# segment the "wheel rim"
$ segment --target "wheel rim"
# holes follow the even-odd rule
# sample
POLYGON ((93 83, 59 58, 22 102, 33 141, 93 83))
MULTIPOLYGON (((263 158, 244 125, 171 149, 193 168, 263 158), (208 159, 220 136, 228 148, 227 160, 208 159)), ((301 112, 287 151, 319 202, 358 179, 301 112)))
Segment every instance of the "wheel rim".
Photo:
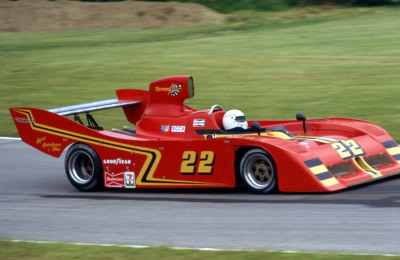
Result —
POLYGON ((244 165, 244 177, 249 185, 258 190, 262 190, 265 189, 272 184, 274 177, 274 167, 270 159, 266 156, 262 154, 254 154, 248 157, 244 165))
POLYGON ((87 183, 93 178, 94 174, 94 164, 92 159, 90 155, 87 153, 83 151, 77 151, 72 154, 70 158, 68 167, 69 171, 69 174, 74 181, 80 184, 85 184, 87 183))

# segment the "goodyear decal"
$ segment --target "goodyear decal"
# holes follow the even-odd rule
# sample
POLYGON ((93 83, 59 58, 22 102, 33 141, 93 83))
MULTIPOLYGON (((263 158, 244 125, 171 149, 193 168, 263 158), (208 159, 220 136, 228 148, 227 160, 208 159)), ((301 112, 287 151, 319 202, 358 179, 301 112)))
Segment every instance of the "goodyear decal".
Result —
POLYGON ((308 160, 304 162, 310 170, 321 182, 324 186, 329 187, 340 183, 338 181, 335 177, 333 177, 326 167, 319 158, 313 158, 315 159, 308 160))
POLYGON ((400 148, 397 143, 393 140, 391 141, 383 142, 382 144, 386 149, 389 154, 398 162, 400 163, 400 148))
POLYGON ((146 159, 138 175, 136 184, 141 185, 158 185, 169 186, 176 185, 174 186, 203 185, 210 185, 210 183, 175 180, 167 179, 155 178, 154 175, 161 158, 161 153, 156 149, 144 147, 134 146, 109 140, 81 134, 37 123, 34 119, 31 110, 22 110, 20 109, 16 111, 27 116, 29 120, 31 128, 34 130, 50 134, 62 137, 69 138, 80 141, 114 149, 129 152, 134 152, 146 156, 146 159))

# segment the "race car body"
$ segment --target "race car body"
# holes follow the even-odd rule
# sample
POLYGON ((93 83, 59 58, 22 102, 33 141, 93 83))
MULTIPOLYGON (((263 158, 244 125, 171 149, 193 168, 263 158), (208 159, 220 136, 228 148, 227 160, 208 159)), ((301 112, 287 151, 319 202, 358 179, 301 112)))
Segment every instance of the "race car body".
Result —
POLYGON ((387 132, 377 125, 359 120, 340 118, 316 119, 308 120, 300 113, 296 120, 266 121, 248 121, 250 128, 240 131, 225 131, 222 122, 225 111, 218 105, 213 105, 210 109, 196 110, 184 104, 185 100, 194 96, 194 84, 191 76, 176 76, 158 80, 151 83, 148 91, 131 89, 117 90, 117 99, 113 99, 47 110, 20 107, 10 109, 12 117, 23 141, 39 150, 52 156, 59 157, 66 148, 65 166, 67 177, 76 188, 82 191, 97 190, 101 188, 179 188, 234 187, 239 184, 243 184, 250 190, 257 193, 267 193, 278 190, 285 192, 324 192, 338 190, 395 175, 400 173, 400 149, 397 144, 387 132), (89 112, 117 107, 122 107, 128 121, 136 127, 125 127, 108 131, 99 127, 89 112), (81 113, 86 113, 87 125, 78 117, 81 113))

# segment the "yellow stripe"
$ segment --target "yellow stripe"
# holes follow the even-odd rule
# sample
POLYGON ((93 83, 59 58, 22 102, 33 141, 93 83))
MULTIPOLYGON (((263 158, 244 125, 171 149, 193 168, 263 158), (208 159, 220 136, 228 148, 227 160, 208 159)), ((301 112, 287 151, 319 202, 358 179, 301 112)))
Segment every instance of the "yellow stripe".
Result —
POLYGON ((391 147, 393 148, 388 148, 387 151, 388 151, 390 155, 395 155, 400 154, 400 147, 391 147))
MULTIPOLYGON (((329 172, 329 171, 324 164, 320 164, 322 165, 319 165, 309 168, 314 175, 317 175, 322 173, 329 172)), ((323 180, 319 180, 324 186, 329 187, 340 183, 338 181, 335 177, 332 176, 331 178, 323 180)))
POLYGON ((260 135, 267 136, 268 136, 284 139, 291 139, 292 137, 288 135, 283 132, 277 131, 271 131, 273 132, 268 132, 260 135))
MULTIPOLYGON (((254 136, 259 134, 256 133, 248 133, 244 134, 203 134, 203 135, 206 140, 208 136, 212 136, 214 138, 233 137, 231 136, 254 136)), ((263 135, 265 134, 260 134, 263 135)))
POLYGON ((313 173, 314 174, 316 175, 324 172, 328 172, 328 170, 325 165, 322 164, 320 165, 309 168, 313 173))
POLYGON ((377 178, 382 176, 382 174, 378 171, 372 168, 362 157, 357 157, 359 158, 354 158, 352 159, 356 166, 361 170, 370 175, 371 175, 372 178, 377 178))
MULTIPOLYGON (((310 140, 323 143, 330 143, 337 142, 337 140, 329 138, 322 137, 304 136, 295 136, 293 137, 283 132, 279 131, 269 131, 271 132, 260 133, 260 136, 265 136, 278 138, 283 139, 307 140, 310 140)), ((224 134, 203 134, 203 135, 206 140, 208 136, 212 136, 214 138, 220 138, 238 136, 256 136, 259 134, 257 133, 239 133, 233 134, 228 133, 224 134)))
MULTIPOLYGON (((260 136, 265 136, 278 138, 283 139, 307 140, 310 140, 323 143, 331 143, 336 142, 338 141, 330 138, 321 137, 305 136, 296 136, 292 137, 289 135, 283 132, 279 131, 272 131, 270 132, 260 133, 260 136)), ((256 136, 259 134, 257 133, 239 133, 233 134, 228 133, 224 134, 203 134, 203 135, 206 140, 208 136, 212 136, 214 138, 220 138, 238 136, 256 136)))
MULTIPOLYGON (((225 134, 203 134, 203 135, 206 140, 208 136, 212 136, 214 138, 235 137, 233 136, 256 136, 259 134, 257 133, 244 133, 232 134, 229 133, 225 134)), ((260 133, 260 136, 266 136, 279 138, 284 139, 291 139, 291 137, 284 133, 280 132, 269 132, 265 133, 260 133)))
POLYGON ((322 184, 327 187, 332 186, 340 183, 338 181, 336 178, 332 177, 332 178, 324 180, 321 181, 322 184))
MULTIPOLYGON (((78 133, 56 128, 38 123, 36 121, 34 126, 31 122, 30 124, 32 129, 42 132, 48 133, 54 135, 72 139, 106 147, 119 150, 130 152, 134 149, 135 153, 141 154, 146 156, 145 162, 141 169, 137 179, 138 179, 137 184, 145 186, 157 185, 168 186, 175 186, 179 185, 185 186, 194 184, 203 185, 209 185, 214 183, 195 182, 167 179, 154 178, 153 176, 161 159, 161 154, 158 150, 150 148, 128 145, 123 143, 115 142, 108 140, 80 134, 78 133), (151 161, 152 156, 150 152, 154 153, 156 157, 152 167, 149 172, 148 178, 145 180, 163 182, 161 183, 144 183, 141 181, 149 166, 151 161), (62 133, 57 133, 43 129, 38 128, 35 125, 53 130, 62 133), (117 147, 103 143, 105 142, 119 146, 129 146, 129 148, 123 147, 117 147), (165 182, 179 182, 177 183, 163 183, 165 182), (74 137, 69 136, 74 134, 74 137), (144 151, 137 150, 139 149, 144 151)), ((34 119, 32 114, 30 110, 15 110, 25 114, 29 114, 32 119, 34 119)))

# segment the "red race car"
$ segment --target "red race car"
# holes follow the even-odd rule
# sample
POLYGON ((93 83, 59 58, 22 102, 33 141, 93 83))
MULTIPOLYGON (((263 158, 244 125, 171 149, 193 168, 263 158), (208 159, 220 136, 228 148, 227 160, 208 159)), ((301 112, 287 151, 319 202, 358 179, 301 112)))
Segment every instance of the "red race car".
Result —
POLYGON ((338 190, 395 175, 400 173, 400 148, 390 135, 378 125, 354 119, 336 118, 306 120, 305 116, 298 114, 296 120, 266 121, 246 121, 244 114, 238 110, 225 111, 218 105, 213 105, 210 109, 196 110, 184 104, 185 100, 194 96, 194 83, 191 76, 176 76, 161 79, 150 83, 149 91, 129 89, 116 90, 118 98, 47 110, 20 107, 10 109, 12 117, 23 141, 39 150, 58 158, 66 148, 65 168, 68 179, 80 191, 91 191, 103 188, 177 188, 234 187, 241 183, 254 193, 268 193, 277 190, 285 192, 324 192, 338 190), (103 130, 96 122, 89 112, 118 107, 122 107, 128 121, 137 127, 124 127, 110 131, 103 130), (80 118, 79 114, 86 114, 86 126, 80 118))

